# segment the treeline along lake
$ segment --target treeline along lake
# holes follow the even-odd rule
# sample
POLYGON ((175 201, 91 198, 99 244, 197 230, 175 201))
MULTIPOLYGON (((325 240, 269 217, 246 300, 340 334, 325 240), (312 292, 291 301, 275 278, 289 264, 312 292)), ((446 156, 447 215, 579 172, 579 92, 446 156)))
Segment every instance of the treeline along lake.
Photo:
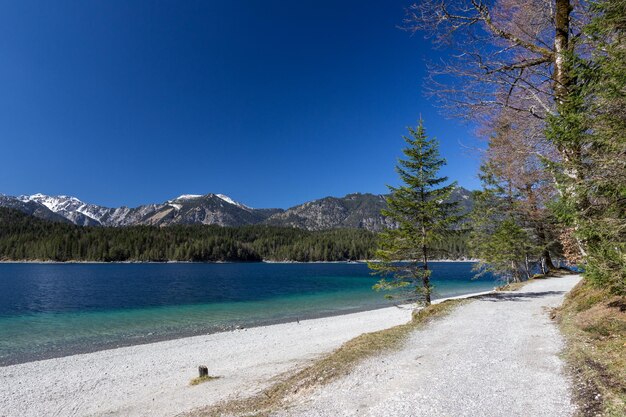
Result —
MULTIPOLYGON (((0 208, 0 260, 27 261, 31 260, 113 262, 135 261, 140 262, 186 261, 193 262, 243 261, 250 262, 263 260, 308 262, 319 261, 338 261, 371 259, 376 249, 377 234, 361 229, 338 229, 318 231, 311 231, 295 228, 258 225, 237 227, 226 227, 202 225, 182 225, 162 227, 151 226, 109 227, 85 227, 42 220, 12 209, 0 208)), ((458 232, 451 235, 435 249, 445 258, 456 259, 468 257, 467 238, 466 233, 458 232)))

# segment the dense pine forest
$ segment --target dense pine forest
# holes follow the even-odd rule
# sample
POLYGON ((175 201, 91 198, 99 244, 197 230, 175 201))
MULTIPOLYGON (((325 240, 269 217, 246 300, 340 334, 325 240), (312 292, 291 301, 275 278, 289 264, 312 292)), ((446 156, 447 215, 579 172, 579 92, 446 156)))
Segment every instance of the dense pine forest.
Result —
MULTIPOLYGON (((152 226, 137 226, 117 228, 99 227, 84 227, 41 220, 12 209, 0 208, 0 260, 20 261, 25 260, 124 262, 122 261, 181 261, 204 262, 235 261, 296 261, 301 262, 363 260, 373 257, 378 235, 362 229, 338 229, 314 232, 301 229, 255 225, 256 226, 228 227, 198 225, 158 227, 152 226)), ((464 236, 460 234, 452 237, 441 246, 442 252, 452 259, 466 256, 467 252, 464 236)))

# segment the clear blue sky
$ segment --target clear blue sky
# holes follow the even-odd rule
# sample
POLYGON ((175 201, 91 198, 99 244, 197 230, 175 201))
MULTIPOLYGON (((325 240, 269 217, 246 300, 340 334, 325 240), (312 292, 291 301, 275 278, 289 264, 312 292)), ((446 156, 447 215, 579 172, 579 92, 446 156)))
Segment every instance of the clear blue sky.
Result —
POLYGON ((223 193, 254 207, 288 207, 314 198, 358 192, 386 193, 386 184, 398 184, 394 166, 404 144, 400 135, 422 115, 428 132, 438 138, 449 165, 444 172, 467 188, 477 188, 476 172, 478 161, 462 146, 476 144, 469 127, 444 118, 422 92, 426 59, 438 59, 426 39, 397 30, 409 1, 188 1, 0 1, 0 193, 12 195, 36 193, 74 195, 88 202, 112 206, 160 202, 183 193, 223 193))

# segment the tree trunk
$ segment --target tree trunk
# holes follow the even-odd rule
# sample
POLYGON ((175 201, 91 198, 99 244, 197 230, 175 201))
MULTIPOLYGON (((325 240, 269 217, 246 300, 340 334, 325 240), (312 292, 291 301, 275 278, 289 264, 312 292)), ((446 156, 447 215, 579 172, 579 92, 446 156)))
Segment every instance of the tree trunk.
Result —
POLYGON ((527 253, 525 256, 525 271, 527 280, 531 279, 530 262, 528 255, 527 253))
POLYGON ((572 8, 569 0, 556 0, 555 5, 555 31, 554 50, 555 54, 554 59, 554 74, 553 72, 555 101, 559 104, 562 104, 568 93, 568 88, 571 82, 571 78, 566 67, 567 63, 566 54, 569 48, 570 15, 572 8))
POLYGON ((536 228, 538 240, 543 247, 541 257, 541 262, 542 272, 545 274, 551 270, 556 269, 552 261, 550 253, 546 246, 547 246, 547 239, 544 227, 540 222, 536 228))
POLYGON ((422 248, 423 255, 424 271, 423 280, 423 284, 425 296, 425 305, 427 306, 431 304, 431 290, 429 274, 428 263, 427 253, 427 249, 424 244, 422 248))
MULTIPOLYGON (((574 52, 572 46, 569 41, 570 21, 570 15, 573 8, 571 4, 571 0, 555 0, 555 16, 554 65, 553 79, 554 81, 554 97, 557 104, 563 104, 569 94, 573 79, 567 64, 567 52, 574 52)), ((561 143, 558 148, 564 160, 568 165, 565 169, 565 175, 569 177, 572 181, 580 183, 584 178, 583 168, 581 163, 582 159, 580 145, 573 143, 571 144, 561 143)), ((581 254, 586 257, 586 243, 578 237, 575 238, 581 254)), ((589 206, 589 202, 583 199, 578 202, 577 212, 582 212, 589 206)), ((574 228, 578 231, 579 225, 575 223, 574 228)), ((575 194, 575 190, 571 191, 575 194)))
POLYGON ((542 255, 542 262, 545 267, 546 271, 543 272, 546 273, 552 270, 556 269, 556 268, 551 258, 550 252, 546 249, 544 249, 542 255))
POLYGON ((520 282, 519 275, 519 269, 516 264, 514 260, 511 260, 511 272, 512 281, 515 282, 520 282))

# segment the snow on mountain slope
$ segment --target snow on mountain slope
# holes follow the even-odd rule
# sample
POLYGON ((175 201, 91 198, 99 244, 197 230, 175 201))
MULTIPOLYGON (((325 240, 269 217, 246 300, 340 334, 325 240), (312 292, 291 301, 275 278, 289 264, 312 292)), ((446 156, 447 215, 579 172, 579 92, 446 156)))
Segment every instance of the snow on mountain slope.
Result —
POLYGON ((189 194, 184 194, 170 201, 195 199, 203 197, 203 195, 189 194))
POLYGON ((56 196, 58 197, 49 196, 39 193, 29 196, 25 195, 19 196, 18 199, 25 202, 30 201, 34 201, 38 202, 42 204, 52 211, 57 212, 63 209, 63 207, 74 202, 82 203, 77 199, 72 197, 64 196, 56 196))
POLYGON ((99 206, 91 205, 85 203, 75 197, 62 195, 58 196, 50 196, 39 193, 29 196, 25 195, 17 197, 21 201, 26 202, 33 201, 43 205, 53 212, 59 214, 77 225, 89 226, 102 225, 98 217, 98 213, 101 213, 103 208, 99 206))
POLYGON ((252 209, 252 208, 236 201, 227 196, 223 194, 216 194, 216 196, 229 203, 240 207, 246 209, 252 209))
POLYGON ((58 214, 53 212, 45 206, 35 201, 22 201, 15 197, 4 195, 0 195, 0 207, 11 208, 36 217, 46 220, 60 222, 71 223, 68 219, 58 214))

